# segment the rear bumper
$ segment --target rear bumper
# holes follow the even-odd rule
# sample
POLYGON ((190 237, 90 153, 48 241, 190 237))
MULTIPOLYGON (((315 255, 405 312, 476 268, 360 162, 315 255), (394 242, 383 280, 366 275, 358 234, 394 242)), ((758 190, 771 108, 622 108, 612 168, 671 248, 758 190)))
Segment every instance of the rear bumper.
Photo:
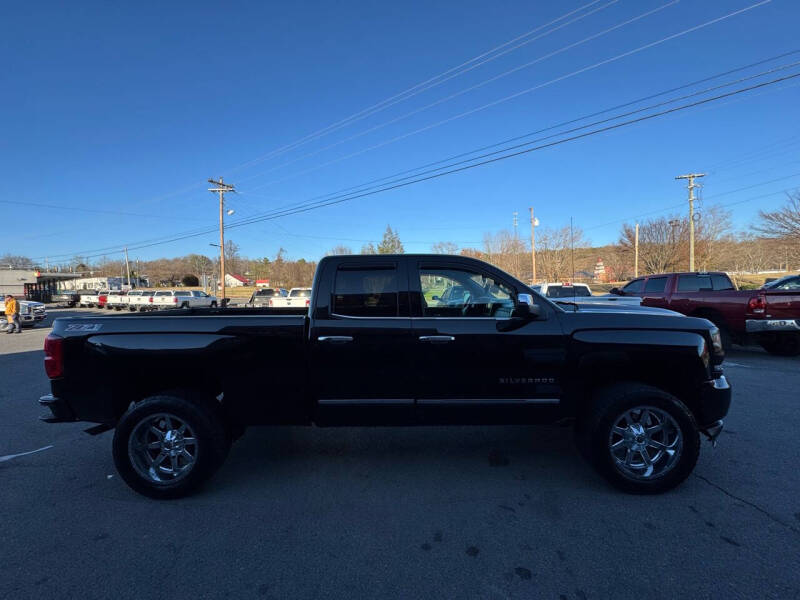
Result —
POLYGON ((732 395, 731 387, 725 376, 721 374, 718 378, 705 382, 702 390, 700 405, 696 416, 700 431, 710 432, 718 428, 718 431, 714 431, 714 435, 718 435, 722 428, 722 420, 727 414, 730 407, 732 395))
POLYGON ((43 415, 40 419, 48 423, 69 422, 77 420, 73 412, 66 402, 67 401, 49 394, 39 398, 39 405, 49 408, 51 415, 43 415))
POLYGON ((749 333, 759 333, 781 331, 789 331, 800 332, 800 319, 761 319, 763 320, 748 319, 746 322, 746 331, 749 333))

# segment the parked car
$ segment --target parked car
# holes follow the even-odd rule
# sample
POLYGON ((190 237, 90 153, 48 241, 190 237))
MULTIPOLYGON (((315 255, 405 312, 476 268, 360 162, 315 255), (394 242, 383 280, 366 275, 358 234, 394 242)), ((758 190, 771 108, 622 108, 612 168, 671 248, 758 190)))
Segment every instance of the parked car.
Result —
POLYGON ((150 310, 153 302, 153 291, 145 290, 132 290, 127 294, 128 300, 128 307, 129 311, 134 312, 138 311, 143 312, 147 310, 150 310))
POLYGON ((637 305, 641 304, 641 299, 634 296, 625 296, 610 294, 598 295, 594 295, 588 285, 584 283, 576 283, 565 282, 561 283, 544 283, 531 286, 533 290, 549 298, 557 298, 570 299, 575 302, 583 304, 588 303, 628 303, 637 305))
POLYGON ((151 310, 157 310, 179 308, 196 308, 217 307, 217 297, 209 295, 202 291, 193 290, 159 290, 154 293, 151 305, 151 310))
MULTIPOLYGON (((46 305, 40 302, 24 300, 18 300, 20 308, 20 322, 23 327, 32 327, 46 318, 46 305)), ((7 326, 7 321, 5 315, 5 302, 4 298, 0 298, 0 328, 5 329, 7 326)))
POLYGON ((51 300, 59 306, 68 307, 76 307, 79 303, 79 295, 77 291, 71 290, 62 290, 57 293, 52 295, 51 300))
POLYGON ((105 305, 107 309, 119 311, 128 307, 129 299, 126 291, 113 291, 108 294, 105 305))
POLYGON ((619 295, 641 297, 643 305, 670 309, 686 315, 707 318, 719 328, 726 348, 731 342, 746 343, 751 338, 773 355, 800 355, 800 295, 796 290, 776 288, 763 288, 759 290, 738 290, 727 274, 723 272, 685 272, 648 275, 632 280, 621 289, 613 288, 611 292, 619 295))
POLYGON ((292 288, 285 297, 281 295, 274 296, 269 298, 267 303, 268 307, 277 308, 305 307, 310 306, 311 288, 292 288))
POLYGON ((261 288, 254 291, 251 295, 247 303, 252 307, 269 307, 269 303, 271 299, 276 299, 282 296, 279 291, 273 288, 261 288))
POLYGON ((558 423, 574 419, 579 448, 601 474, 620 489, 638 493, 660 493, 681 483, 692 471, 698 458, 701 432, 713 441, 721 433, 732 391, 722 371, 724 355, 719 330, 706 319, 648 313, 624 306, 566 311, 492 265, 464 256, 422 255, 325 256, 318 265, 309 309, 223 308, 163 312, 126 319, 103 316, 58 319, 45 342, 45 366, 53 392, 39 400, 52 411, 48 422, 83 420, 98 423, 94 433, 115 427, 112 455, 121 478, 136 491, 155 498, 177 498, 196 488, 222 464, 232 441, 249 425, 405 425, 558 423), (427 303, 431 283, 465 287, 471 296, 463 305, 427 303), (253 386, 253 374, 270 377, 270 387, 253 386))
POLYGON ((79 290, 79 301, 78 306, 83 307, 93 307, 97 304, 98 300, 98 292, 95 290, 79 290))
POLYGON ((790 275, 764 285, 748 303, 749 314, 745 324, 747 332, 756 338, 763 347, 772 354, 793 356, 800 355, 800 275, 790 275))

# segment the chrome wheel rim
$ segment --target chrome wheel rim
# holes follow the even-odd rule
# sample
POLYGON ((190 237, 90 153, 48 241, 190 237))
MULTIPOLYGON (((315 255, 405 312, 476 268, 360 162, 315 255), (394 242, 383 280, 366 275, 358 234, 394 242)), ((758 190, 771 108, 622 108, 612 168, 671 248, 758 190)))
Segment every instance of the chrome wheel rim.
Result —
POLYGON ((168 485, 184 479, 191 472, 195 465, 198 451, 198 444, 192 428, 184 421, 171 413, 158 413, 142 419, 134 428, 129 438, 128 453, 132 466, 141 477, 152 483, 160 485, 168 485))
POLYGON ((683 436, 680 428, 674 418, 664 410, 650 406, 639 406, 625 412, 617 418, 612 427, 609 437, 609 451, 617 469, 630 478, 648 480, 664 476, 673 469, 681 456, 683 445, 683 436))

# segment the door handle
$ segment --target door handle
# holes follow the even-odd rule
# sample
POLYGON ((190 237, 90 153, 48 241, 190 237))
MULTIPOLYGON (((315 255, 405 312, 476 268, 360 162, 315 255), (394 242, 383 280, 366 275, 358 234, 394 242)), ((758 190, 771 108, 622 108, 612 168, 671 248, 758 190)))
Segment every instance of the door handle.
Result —
POLYGON ((352 336, 320 336, 316 339, 321 342, 326 342, 336 344, 346 343, 354 341, 352 336))
POLYGON ((437 344, 451 342, 455 340, 455 336, 445 335, 434 335, 430 336, 419 336, 419 341, 437 344))

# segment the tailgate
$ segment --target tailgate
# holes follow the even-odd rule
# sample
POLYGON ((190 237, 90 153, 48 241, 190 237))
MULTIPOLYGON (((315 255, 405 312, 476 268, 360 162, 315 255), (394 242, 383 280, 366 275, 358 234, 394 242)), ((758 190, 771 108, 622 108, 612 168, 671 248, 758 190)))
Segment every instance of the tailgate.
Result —
POLYGON ((767 318, 782 319, 800 319, 800 291, 786 290, 777 290, 773 291, 767 290, 760 290, 765 295, 766 303, 766 312, 767 318))

